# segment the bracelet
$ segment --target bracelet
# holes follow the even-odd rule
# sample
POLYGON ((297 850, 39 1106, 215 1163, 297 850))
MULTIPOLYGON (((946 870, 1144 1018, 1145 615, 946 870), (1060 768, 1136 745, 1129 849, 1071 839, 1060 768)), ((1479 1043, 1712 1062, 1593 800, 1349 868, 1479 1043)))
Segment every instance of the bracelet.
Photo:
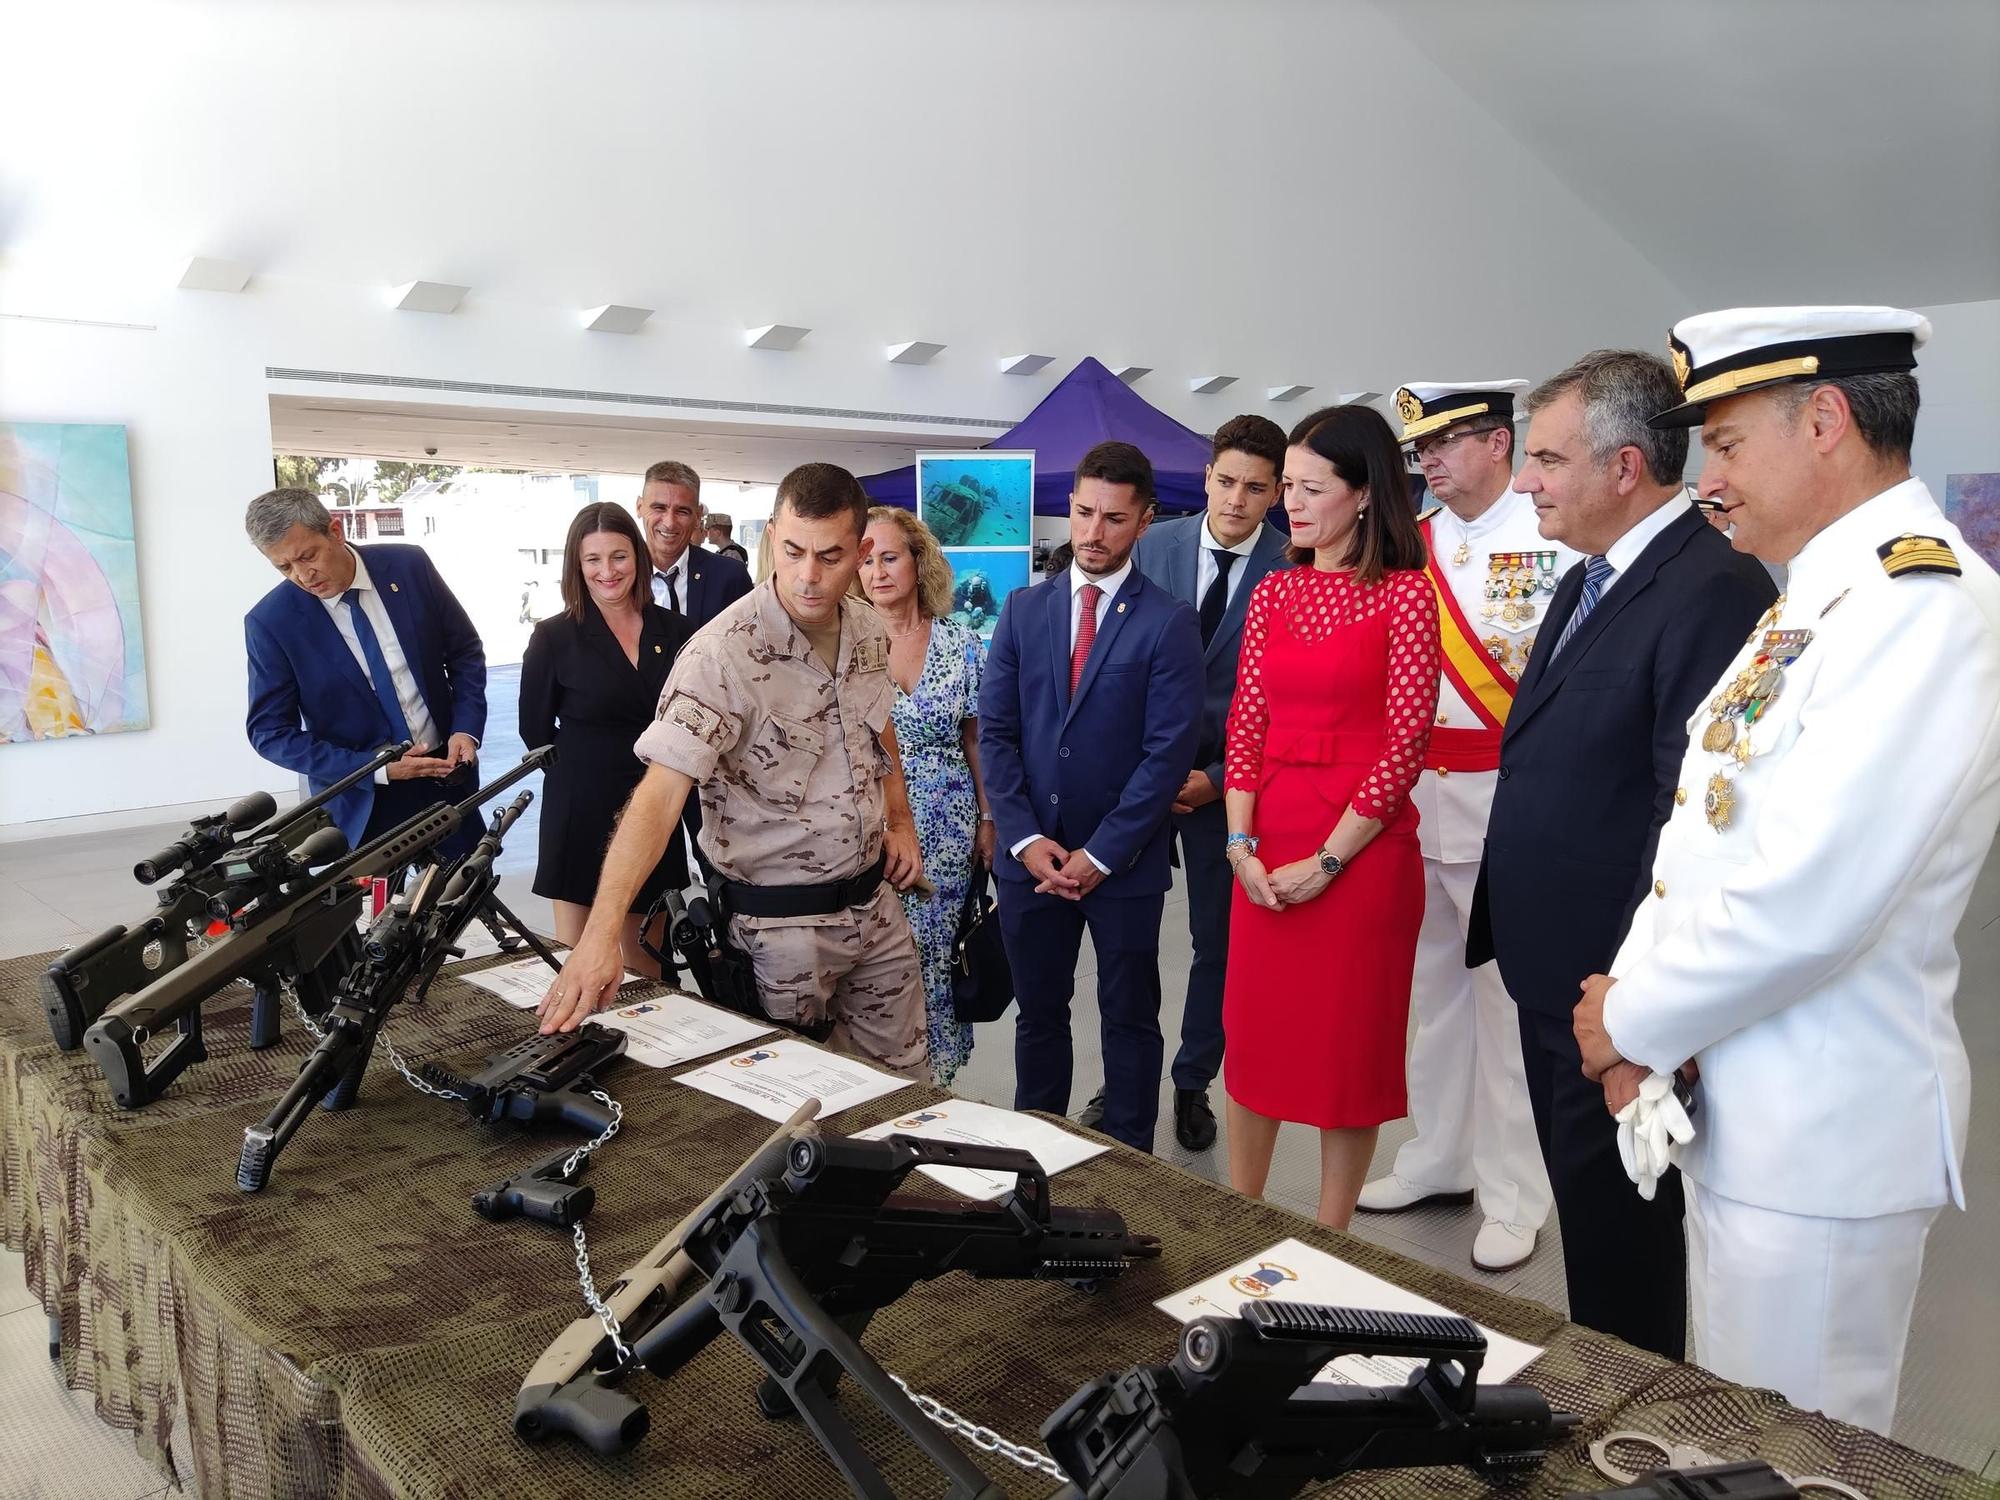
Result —
POLYGON ((982 823, 992 824, 995 820, 991 814, 982 812, 979 816, 978 821, 982 823))

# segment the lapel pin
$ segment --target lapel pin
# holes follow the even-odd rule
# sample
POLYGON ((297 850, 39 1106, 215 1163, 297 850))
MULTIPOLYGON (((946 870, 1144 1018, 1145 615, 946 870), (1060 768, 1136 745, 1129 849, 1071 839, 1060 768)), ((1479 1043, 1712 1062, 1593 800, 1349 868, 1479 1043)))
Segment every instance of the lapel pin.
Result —
POLYGON ((391 581, 390 588, 392 592, 399 592, 399 584, 391 581))
POLYGON ((660 645, 656 643, 654 649, 656 654, 661 654, 663 649, 660 645))
POLYGON ((1123 614, 1126 610, 1126 603, 1121 601, 1116 605, 1116 613, 1123 614))

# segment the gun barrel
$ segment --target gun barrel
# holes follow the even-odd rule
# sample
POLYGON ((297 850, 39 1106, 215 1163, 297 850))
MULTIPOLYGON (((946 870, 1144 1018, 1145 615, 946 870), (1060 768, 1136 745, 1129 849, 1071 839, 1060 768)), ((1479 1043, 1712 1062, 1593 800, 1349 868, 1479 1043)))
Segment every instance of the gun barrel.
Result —
POLYGON ((398 760, 412 748, 412 741, 404 740, 383 747, 368 762, 289 809, 275 824, 261 831, 266 836, 280 832, 365 780, 372 778, 375 772, 398 760))

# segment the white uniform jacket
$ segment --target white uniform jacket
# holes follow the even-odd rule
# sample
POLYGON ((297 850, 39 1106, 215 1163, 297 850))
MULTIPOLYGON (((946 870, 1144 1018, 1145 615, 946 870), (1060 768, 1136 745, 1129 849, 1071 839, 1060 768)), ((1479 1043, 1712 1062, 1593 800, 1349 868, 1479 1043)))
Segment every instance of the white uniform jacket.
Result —
MULTIPOLYGON (((1439 568, 1478 644, 1510 681, 1519 679, 1544 621, 1546 609, 1562 576, 1580 559, 1577 552, 1541 537, 1531 496, 1509 489, 1471 523, 1463 522, 1447 507, 1439 507, 1430 518, 1432 544, 1439 568), (1496 554, 1553 555, 1553 567, 1518 570, 1516 577, 1536 573, 1533 590, 1518 598, 1509 619, 1494 598, 1496 577, 1491 560, 1496 554)), ((1481 858, 1499 763, 1497 741, 1489 763, 1478 769, 1436 769, 1436 754, 1412 793, 1418 813, 1422 856, 1435 861, 1476 863, 1481 858)), ((1435 725, 1442 731, 1480 730, 1484 723, 1447 673, 1442 671, 1435 725)), ((1440 618, 1441 629, 1452 629, 1450 620, 1440 618)))
POLYGON ((1664 1072, 1693 1057, 1700 1065, 1695 1139, 1678 1158, 1688 1176, 1714 1193, 1757 1207, 1816 1217, 1859 1218, 1964 1202, 1960 1173, 1969 1109, 1969 1068, 1952 1007, 1960 967, 1953 937, 2000 820, 2000 579, 1967 545, 1918 479, 1877 495, 1815 536, 1791 563, 1786 594, 1717 684, 1719 693, 1758 652, 1769 628, 1813 632, 1750 736, 1756 754, 1744 764, 1701 743, 1712 716, 1706 701, 1693 717, 1676 805, 1658 846, 1653 893, 1641 903, 1615 963, 1604 1021, 1622 1055, 1664 1072), (1963 573, 1888 572, 1877 549, 1909 533, 1945 540, 1963 573), (1718 774, 1731 807, 1720 830, 1705 803, 1718 774))

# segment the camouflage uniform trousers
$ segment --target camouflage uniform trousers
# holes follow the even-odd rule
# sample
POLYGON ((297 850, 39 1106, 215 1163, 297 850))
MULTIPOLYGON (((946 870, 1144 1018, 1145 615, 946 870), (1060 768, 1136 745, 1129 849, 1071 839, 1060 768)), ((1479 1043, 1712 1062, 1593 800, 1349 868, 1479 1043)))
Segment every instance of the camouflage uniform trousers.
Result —
POLYGON ((779 1021, 811 1023, 830 1017, 834 1024, 829 1046, 914 1079, 929 1082, 924 994, 918 952, 897 890, 885 881, 869 901, 828 916, 798 919, 733 917, 731 939, 751 960, 759 997, 767 1013, 779 1021))

